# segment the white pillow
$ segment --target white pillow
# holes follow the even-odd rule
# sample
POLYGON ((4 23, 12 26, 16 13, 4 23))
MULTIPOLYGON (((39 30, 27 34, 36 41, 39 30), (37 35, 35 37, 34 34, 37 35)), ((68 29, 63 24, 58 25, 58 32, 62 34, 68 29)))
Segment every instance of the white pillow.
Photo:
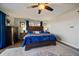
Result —
POLYGON ((34 31, 35 34, 40 34, 40 31, 34 31))

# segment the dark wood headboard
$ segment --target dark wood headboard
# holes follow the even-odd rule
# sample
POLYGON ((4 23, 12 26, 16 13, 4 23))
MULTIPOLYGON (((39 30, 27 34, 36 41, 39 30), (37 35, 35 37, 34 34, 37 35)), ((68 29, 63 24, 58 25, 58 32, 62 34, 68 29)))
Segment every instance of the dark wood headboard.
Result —
POLYGON ((43 23, 44 22, 40 21, 40 26, 29 26, 29 21, 26 21, 26 23, 27 29, 26 27, 27 31, 43 31, 43 23))
POLYGON ((28 31, 43 31, 43 26, 29 26, 28 29, 28 31))

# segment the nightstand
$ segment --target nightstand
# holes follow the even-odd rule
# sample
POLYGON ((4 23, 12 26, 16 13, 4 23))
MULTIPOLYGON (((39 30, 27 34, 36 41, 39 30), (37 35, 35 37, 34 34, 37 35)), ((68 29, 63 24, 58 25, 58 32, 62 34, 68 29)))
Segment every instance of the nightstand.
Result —
POLYGON ((20 33, 20 39, 23 40, 23 37, 28 33, 20 33))

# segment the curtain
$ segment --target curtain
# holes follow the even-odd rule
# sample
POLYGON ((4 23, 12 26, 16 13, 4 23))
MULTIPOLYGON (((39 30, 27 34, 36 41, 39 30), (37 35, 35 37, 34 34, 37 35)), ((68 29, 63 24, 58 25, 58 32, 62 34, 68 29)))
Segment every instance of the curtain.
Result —
POLYGON ((0 10, 0 48, 5 48, 6 47, 6 43, 5 34, 5 17, 6 15, 2 12, 0 10))

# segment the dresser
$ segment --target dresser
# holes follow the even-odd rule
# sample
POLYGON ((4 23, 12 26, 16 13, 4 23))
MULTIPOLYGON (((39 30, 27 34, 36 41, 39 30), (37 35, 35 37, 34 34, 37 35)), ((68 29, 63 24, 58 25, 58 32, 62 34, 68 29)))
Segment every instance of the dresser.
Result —
POLYGON ((18 27, 10 26, 6 26, 6 42, 7 46, 12 45, 14 45, 18 40, 18 27))

